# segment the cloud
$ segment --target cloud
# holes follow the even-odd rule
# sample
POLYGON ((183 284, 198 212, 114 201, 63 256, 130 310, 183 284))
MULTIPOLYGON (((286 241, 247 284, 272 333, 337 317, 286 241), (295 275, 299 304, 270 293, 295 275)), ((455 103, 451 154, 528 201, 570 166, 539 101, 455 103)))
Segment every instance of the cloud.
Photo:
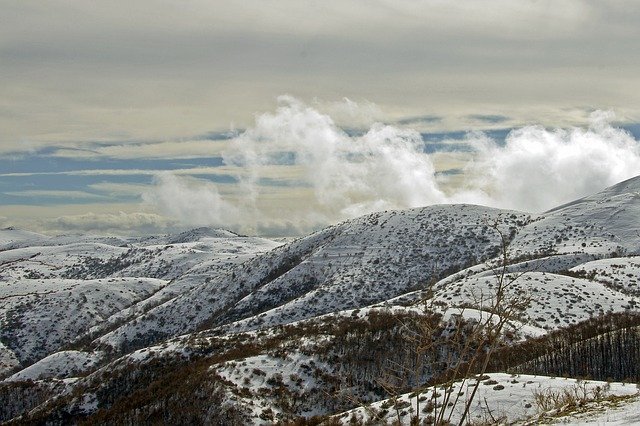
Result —
MULTIPOLYGON (((529 126, 512 131, 507 137, 503 146, 481 135, 470 136, 478 151, 477 159, 465 169, 467 185, 471 188, 475 199, 496 206, 538 212, 552 208, 562 203, 585 196, 640 173, 640 144, 626 131, 612 127, 609 123, 615 118, 612 112, 595 111, 591 116, 591 126, 586 129, 579 128, 548 130, 540 126, 529 126)), ((455 196, 454 200, 464 200, 469 194, 460 193, 455 196)))
POLYGON ((434 115, 424 115, 422 116, 418 116, 408 117, 397 120, 397 124, 402 125, 421 125, 437 123, 442 121, 442 117, 434 115))
MULTIPOLYGON (((638 117, 639 77, 636 50, 640 9, 632 1, 598 2, 586 0, 549 1, 465 0, 452 2, 411 0, 355 2, 333 0, 310 2, 296 0, 225 2, 187 2, 137 0, 135 6, 121 0, 105 2, 58 1, 53 9, 47 2, 15 1, 3 8, 3 24, 0 30, 0 152, 19 151, 71 140, 79 147, 86 141, 157 140, 230 127, 232 122, 241 127, 251 124, 253 111, 268 107, 276 95, 287 91, 305 99, 348 97, 355 100, 368 99, 383 107, 389 118, 434 113, 444 117, 463 116, 489 107, 492 113, 507 114, 522 123, 540 108, 554 124, 563 119, 562 109, 579 105, 610 105, 638 117)), ((342 120, 327 111, 338 123, 342 120)))
POLYGON ((314 106, 321 112, 331 117, 332 121, 339 127, 347 129, 365 129, 377 122, 384 120, 384 113, 376 104, 366 100, 357 102, 345 97, 341 101, 333 102, 325 102, 318 100, 314 101, 314 106))
POLYGON ((42 221, 45 229, 49 232, 82 231, 105 232, 120 234, 141 233, 161 233, 174 228, 177 222, 167 218, 153 213, 135 212, 132 213, 121 212, 117 213, 89 213, 77 215, 65 215, 51 219, 45 219, 42 221))
POLYGON ((205 181, 168 173, 157 175, 155 186, 142 196, 161 213, 191 225, 215 225, 249 233, 293 227, 301 232, 323 225, 375 211, 416 207, 442 203, 475 203, 534 212, 539 212, 597 191, 640 172, 640 146, 629 133, 611 126, 613 114, 605 112, 592 113, 590 127, 549 130, 539 126, 528 126, 512 131, 501 144, 482 133, 472 133, 457 142, 473 147, 472 152, 427 154, 421 135, 413 130, 375 123, 366 132, 356 136, 347 134, 329 116, 292 97, 280 97, 276 112, 257 115, 255 125, 231 141, 223 156, 225 163, 224 170, 236 178, 238 184, 221 191, 221 186, 205 181), (435 172, 450 168, 460 169, 463 173, 447 174, 435 172), (272 185, 279 173, 284 173, 282 185, 272 185), (439 169, 433 161, 441 163, 439 169))
POLYGON ((103 146, 95 147, 90 150, 86 149, 59 149, 51 154, 53 157, 92 159, 101 157, 105 157, 115 159, 188 159, 206 156, 210 157, 218 155, 224 150, 226 145, 224 140, 215 140, 207 139, 205 140, 191 140, 175 141, 153 142, 148 143, 106 144, 103 146))
POLYGON ((418 132, 376 123, 363 136, 350 136, 340 129, 328 115, 323 114, 292 97, 279 97, 279 105, 275 114, 267 113, 257 117, 255 127, 251 128, 234 140, 224 158, 226 163, 252 170, 252 174, 241 179, 250 198, 256 198, 259 188, 255 185, 260 177, 260 167, 291 161, 303 169, 304 178, 313 189, 318 206, 329 217, 352 216, 386 208, 412 207, 445 200, 433 179, 435 169, 428 156, 422 153, 422 139, 418 132))
MULTIPOLYGON (((277 235, 306 232, 339 221, 375 211, 423 206, 442 203, 474 203, 534 212, 540 212, 599 190, 640 173, 640 150, 638 141, 628 133, 611 125, 615 118, 611 112, 597 111, 591 114, 589 126, 584 128, 551 129, 540 126, 527 126, 505 133, 487 132, 439 134, 432 139, 410 128, 409 124, 399 127, 375 122, 357 132, 345 131, 334 118, 333 110, 320 103, 307 104, 291 96, 282 96, 274 111, 257 115, 252 126, 226 142, 226 150, 210 154, 218 158, 221 154, 225 164, 214 167, 193 167, 170 171, 131 169, 74 170, 41 174, 77 176, 124 176, 116 182, 92 180, 83 191, 71 189, 10 191, 15 197, 56 197, 55 210, 30 211, 44 230, 92 230, 118 233, 137 232, 161 232, 178 227, 209 225, 227 228, 247 234, 277 235), (126 196, 127 204, 96 207, 90 204, 72 209, 71 199, 107 200, 126 196), (153 186, 140 184, 140 179, 128 182, 126 175, 154 176, 153 186), (117 212, 137 209, 147 211, 150 205, 156 215, 117 212), (141 196, 145 204, 133 204, 141 196), (92 209, 100 213, 80 214, 92 209), (44 216, 56 218, 46 223, 44 216)), ((371 105, 365 103, 359 113, 360 103, 343 101, 350 113, 335 112, 346 123, 346 118, 370 117, 371 105)), ((24 224, 28 205, 14 205, 11 220, 24 224)), ((12 173, 0 175, 13 177, 28 176, 40 173, 12 173)), ((126 164, 113 161, 109 167, 126 164)))
POLYGON ((249 218, 240 210, 239 206, 228 201, 221 196, 216 185, 202 180, 178 176, 167 172, 156 175, 155 179, 155 186, 150 190, 143 193, 142 197, 145 202, 155 206, 164 214, 185 223, 195 226, 211 225, 224 227, 230 225, 235 228, 240 224, 246 227, 249 218))
MULTIPOLYGON (((27 172, 5 173, 0 173, 0 177, 23 177, 44 175, 79 176, 154 176, 165 172, 161 169, 126 169, 88 169, 54 172, 27 172)), ((175 169, 171 172, 176 175, 201 175, 224 176, 223 168, 218 167, 189 167, 191 168, 175 169)))
MULTIPOLYGON (((350 136, 337 125, 331 117, 287 95, 279 99, 277 112, 259 115, 254 126, 232 140, 223 157, 228 171, 234 173, 239 183, 238 192, 242 197, 233 199, 221 195, 218 186, 211 183, 169 174, 158 175, 155 187, 143 196, 146 201, 155 206, 164 214, 192 224, 207 224, 239 229, 277 228, 284 219, 303 229, 379 210, 413 207, 446 201, 445 195, 437 186, 434 167, 427 154, 423 153, 421 135, 414 131, 381 124, 373 124, 362 136, 350 136), (279 209, 265 208, 265 200, 272 196, 272 189, 263 184, 273 177, 273 168, 293 168, 295 178, 291 184, 306 188, 305 204, 285 203, 279 209)), ((358 105, 350 102, 349 107, 355 111, 358 105)))
POLYGON ((509 120, 509 117, 503 115, 497 114, 473 114, 466 116, 470 119, 476 121, 492 124, 496 124, 505 122, 509 120))
POLYGON ((78 200, 88 199, 90 200, 101 199, 105 196, 82 191, 66 190, 26 190, 22 191, 7 191, 3 194, 20 197, 47 198, 54 198, 78 200))
POLYGON ((129 183, 100 182, 99 182, 94 184, 89 184, 88 187, 105 195, 111 197, 120 197, 124 196, 129 197, 139 197, 148 189, 148 185, 129 183))

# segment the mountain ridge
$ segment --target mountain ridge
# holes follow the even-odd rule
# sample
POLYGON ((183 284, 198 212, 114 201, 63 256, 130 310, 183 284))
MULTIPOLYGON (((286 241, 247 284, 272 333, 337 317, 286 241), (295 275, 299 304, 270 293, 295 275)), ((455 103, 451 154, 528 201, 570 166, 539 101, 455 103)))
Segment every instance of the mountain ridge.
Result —
POLYGON ((28 406, 42 419, 73 412, 81 418, 98 414, 103 406, 112 416, 123 401, 114 396, 104 399, 119 379, 129 376, 127 389, 145 389, 147 377, 162 381, 173 376, 161 365, 172 365, 192 379, 195 369, 206 366, 207 381, 200 383, 249 421, 259 423, 336 413, 354 406, 312 398, 317 407, 280 404, 277 391, 304 400, 312 391, 324 395, 334 386, 342 387, 349 368, 356 368, 353 390, 368 401, 383 400, 384 390, 374 383, 376 374, 384 374, 388 362, 406 362, 398 317, 408 324, 424 316, 426 305, 445 322, 461 317, 471 322, 488 316, 488 307, 478 302, 494 292, 498 271, 519 284, 506 293, 530 295, 530 302, 508 329, 509 345, 608 315, 637 315, 636 297, 640 294, 640 236, 637 223, 640 215, 640 176, 538 215, 471 205, 444 205, 375 213, 340 223, 286 243, 235 234, 210 228, 198 228, 172 236, 131 240, 125 246, 111 246, 103 240, 55 243, 55 238, 43 246, 11 248, 0 252, 1 296, 11 301, 1 310, 0 359, 6 380, 0 383, 0 402, 18 405, 16 385, 27 380, 39 380, 31 392, 45 398, 28 406), (51 345, 33 352, 37 334, 20 333, 17 321, 43 317, 41 330, 55 330, 55 324, 46 322, 47 314, 56 312, 49 290, 63 286, 81 311, 90 292, 69 287, 71 283, 94 283, 97 292, 122 291, 114 284, 125 281, 134 287, 140 277, 157 283, 152 291, 116 307, 97 322, 80 322, 66 333, 80 333, 73 345, 51 345), (354 336, 379 344, 382 358, 370 358, 353 342, 354 336), (40 288, 42 295, 22 297, 16 289, 40 288), (261 364, 270 366, 263 376, 261 364), (374 338, 385 336, 386 343, 374 338))

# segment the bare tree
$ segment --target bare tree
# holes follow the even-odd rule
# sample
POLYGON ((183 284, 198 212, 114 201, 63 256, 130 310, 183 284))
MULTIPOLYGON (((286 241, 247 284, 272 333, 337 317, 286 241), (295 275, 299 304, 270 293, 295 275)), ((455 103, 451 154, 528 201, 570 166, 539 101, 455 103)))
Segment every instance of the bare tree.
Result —
POLYGON ((418 387, 413 393, 416 410, 410 424, 429 424, 442 425, 451 424, 454 414, 461 411, 458 425, 464 425, 470 415, 470 410, 477 395, 482 377, 486 372, 493 354, 504 341, 504 334, 508 326, 518 319, 531 302, 531 296, 514 290, 515 284, 524 272, 508 273, 509 258, 508 249, 509 241, 495 223, 492 227, 500 237, 500 257, 487 264, 494 274, 495 284, 490 294, 475 295, 473 302, 464 307, 456 308, 456 313, 451 313, 451 308, 440 306, 430 298, 423 303, 424 320, 417 323, 401 324, 413 353, 413 361, 405 365, 394 365, 378 383, 391 395, 398 422, 401 422, 398 397, 400 389, 406 389, 408 384, 415 385, 427 371, 432 376, 430 383, 435 386, 432 390, 430 399, 426 399, 423 393, 426 388, 418 387), (478 320, 466 320, 465 313, 471 309, 477 310, 479 314, 478 320), (439 309, 444 310, 445 314, 438 323, 434 323, 432 313, 439 309), (461 391, 467 386, 466 395, 461 391), (394 388, 393 383, 402 383, 394 388), (421 412, 426 416, 421 419, 421 412))

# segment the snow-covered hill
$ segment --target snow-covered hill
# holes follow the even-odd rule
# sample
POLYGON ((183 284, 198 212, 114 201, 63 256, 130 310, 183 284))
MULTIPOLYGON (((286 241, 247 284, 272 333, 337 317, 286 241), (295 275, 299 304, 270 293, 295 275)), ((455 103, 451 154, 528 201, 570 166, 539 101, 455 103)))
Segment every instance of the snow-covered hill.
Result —
POLYGON ((11 241, 12 247, 0 252, 0 346, 0 373, 30 364, 60 349, 86 340, 88 336, 133 317, 191 288, 194 275, 198 283, 218 271, 225 270, 258 254, 278 246, 277 242, 253 237, 240 237, 223 230, 198 229, 186 238, 187 233, 144 239, 131 238, 127 240, 108 237, 41 237, 36 234, 10 229, 0 230, 0 241, 11 241), (183 242, 171 244, 175 239, 183 242), (106 240, 119 245, 109 245, 106 240))
POLYGON ((233 268, 223 274, 186 274, 174 281, 196 281, 189 290, 100 338, 99 342, 117 348, 137 342, 137 346, 153 343, 160 339, 205 327, 222 326, 233 323, 233 331, 249 330, 288 323, 340 310, 357 308, 380 302, 418 288, 426 288, 433 280, 497 255, 500 245, 500 236, 490 227, 496 223, 508 236, 529 219, 526 214, 466 205, 453 206, 435 206, 412 210, 377 213, 337 225, 288 244, 233 268))
POLYGON ((44 235, 11 227, 0 229, 0 251, 5 250, 23 245, 27 245, 45 241, 49 238, 44 235))
MULTIPOLYGON (((517 345, 566 328, 594 340, 600 333, 625 331, 624 338, 636 337, 640 272, 640 176, 539 215, 468 205, 445 205, 376 213, 334 225, 298 240, 277 242, 204 227, 175 235, 133 238, 91 237, 46 237, 11 229, 0 231, 0 348, 0 368, 9 378, 0 385, 0 403, 10 404, 13 413, 31 409, 34 421, 90 415, 100 406, 95 422, 129 421, 174 407, 199 411, 207 404, 226 407, 224 416, 259 423, 335 414, 350 409, 363 420, 367 411, 357 401, 386 406, 389 388, 381 385, 380 378, 415 358, 411 329, 432 318, 433 341, 505 311, 495 310, 496 291, 501 282, 508 283, 502 300, 527 301, 511 318, 500 336, 504 345, 517 345), (161 386, 177 380, 191 385, 147 392, 149 386, 161 386), (200 400, 185 400, 194 387, 207 396, 200 400), (29 379, 36 381, 18 391, 17 384, 29 379), (598 318, 622 318, 610 323, 598 318), (600 325, 587 328, 588 320, 600 325)), ((498 375, 503 388, 485 395, 489 404, 493 395, 500 395, 500 405, 524 400, 519 384, 498 375)), ((410 389, 435 377, 442 371, 442 359, 403 384, 410 389)), ((212 423, 221 419, 210 412, 193 418, 212 423)), ((518 410, 518 419, 545 413, 518 410)), ((631 394, 631 385, 616 394, 631 394)), ((174 412, 176 422, 188 421, 174 412)))

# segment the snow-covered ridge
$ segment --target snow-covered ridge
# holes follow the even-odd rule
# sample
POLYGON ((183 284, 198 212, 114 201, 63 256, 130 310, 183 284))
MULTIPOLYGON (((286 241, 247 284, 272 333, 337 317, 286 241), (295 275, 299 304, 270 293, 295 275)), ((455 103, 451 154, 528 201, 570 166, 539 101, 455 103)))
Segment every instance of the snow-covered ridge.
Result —
MULTIPOLYGON (((529 304, 510 325, 514 342, 606 314, 638 312, 640 264, 640 176, 539 215, 468 205, 446 205, 376 213, 340 223, 300 239, 276 242, 205 227, 177 234, 128 239, 105 237, 46 237, 12 229, 0 231, 0 366, 5 375, 14 373, 6 384, 28 379, 49 383, 76 375, 90 375, 68 386, 91 390, 68 407, 94 407, 98 402, 94 393, 102 373, 126 374, 131 368, 142 375, 166 361, 180 365, 190 358, 232 352, 240 337, 256 342, 260 350, 211 363, 205 371, 221 384, 225 401, 251 413, 251 421, 267 423, 297 406, 284 404, 278 413, 266 410, 280 391, 302 396, 309 392, 329 392, 335 384, 335 363, 298 349, 310 342, 316 345, 330 338, 324 335, 296 336, 297 341, 287 341, 287 326, 303 330, 306 325, 375 318, 378 312, 397 315, 422 312, 425 303, 443 314, 447 320, 459 314, 470 320, 486 317, 490 299, 501 273, 515 284, 506 293, 529 296, 529 304), (502 243, 507 244, 507 267, 500 269, 502 243), (250 401, 265 388, 261 402, 250 401), (270 347, 269 338, 279 343, 270 347)), ((339 406, 323 401, 321 410, 299 403, 297 415, 327 415, 339 406)), ((500 395, 511 402, 525 398, 505 379, 504 388, 487 395, 500 395)), ((379 395, 360 390, 364 396, 380 399, 379 395)), ((531 414, 525 409, 519 419, 531 414)))
POLYGON ((188 288, 189 278, 176 281, 176 277, 198 276, 209 275, 214 271, 225 270, 238 263, 279 245, 269 240, 250 237, 239 237, 232 233, 218 230, 198 229, 191 233, 147 239, 132 238, 125 241, 119 239, 77 236, 47 237, 14 229, 0 230, 0 241, 9 242, 0 253, 0 358, 0 374, 28 365, 58 350, 81 341, 105 328, 112 328, 114 323, 133 318, 165 300, 171 299, 188 288), (180 240, 180 243, 168 244, 169 240, 180 240), (107 241, 118 243, 111 246, 107 241))

